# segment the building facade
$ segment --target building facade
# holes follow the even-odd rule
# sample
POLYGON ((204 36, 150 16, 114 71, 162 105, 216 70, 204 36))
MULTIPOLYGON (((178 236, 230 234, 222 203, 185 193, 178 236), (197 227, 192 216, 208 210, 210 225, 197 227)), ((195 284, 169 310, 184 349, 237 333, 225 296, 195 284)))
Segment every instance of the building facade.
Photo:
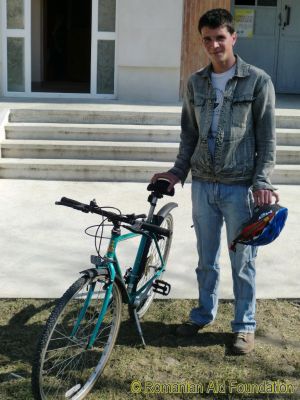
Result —
POLYGON ((70 0, 1 0, 0 89, 0 97, 50 98, 54 97, 102 99, 117 99, 128 102, 176 102, 181 98, 187 78, 192 72, 208 63, 201 48, 197 25, 199 16, 208 9, 216 7, 226 8, 234 14, 239 37, 235 50, 247 61, 265 69, 271 76, 278 93, 300 93, 300 79, 297 74, 300 67, 299 43, 300 39, 300 0, 70 0))

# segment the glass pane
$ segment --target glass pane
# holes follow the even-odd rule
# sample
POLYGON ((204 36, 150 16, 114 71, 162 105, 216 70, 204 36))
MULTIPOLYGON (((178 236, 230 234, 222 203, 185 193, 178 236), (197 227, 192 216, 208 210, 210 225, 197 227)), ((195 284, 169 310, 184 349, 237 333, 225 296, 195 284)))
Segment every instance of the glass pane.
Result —
POLYGON ((268 6, 277 7, 277 0, 258 0, 258 4, 256 5, 261 6, 268 6))
POLYGON ((115 27, 116 5, 116 0, 98 0, 98 31, 101 32, 115 32, 115 27))
POLYGON ((8 91, 12 91, 21 92, 25 91, 25 85, 24 62, 24 38, 7 38, 7 67, 8 91))
POLYGON ((7 0, 7 29, 24 29, 24 0, 7 0))
POLYGON ((115 42, 112 40, 98 40, 97 67, 97 94, 114 94, 114 74, 115 52, 115 42))
POLYGON ((247 6, 251 5, 249 6, 254 6, 255 4, 255 0, 235 0, 235 5, 243 5, 247 6))

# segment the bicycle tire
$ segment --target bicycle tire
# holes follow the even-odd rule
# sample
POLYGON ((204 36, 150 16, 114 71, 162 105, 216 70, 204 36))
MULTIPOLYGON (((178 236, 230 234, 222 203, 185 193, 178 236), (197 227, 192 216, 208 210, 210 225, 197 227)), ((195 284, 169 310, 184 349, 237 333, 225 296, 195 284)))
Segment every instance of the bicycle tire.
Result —
MULTIPOLYGON (((141 260, 141 266, 139 278, 136 287, 133 289, 137 290, 141 287, 156 273, 158 268, 161 263, 154 243, 151 239, 146 244, 141 260)), ((158 243, 162 257, 166 265, 169 254, 171 246, 172 240, 172 234, 168 237, 161 237, 158 243)), ((148 297, 136 308, 139 318, 142 318, 148 310, 155 296, 155 292, 151 289, 148 293, 148 297)), ((173 217, 169 212, 160 224, 160 226, 169 230, 173 233, 173 217)), ((133 310, 131 306, 129 306, 129 314, 133 319, 133 310)), ((164 273, 162 273, 158 279, 162 279, 164 273)))
POLYGON ((95 282, 87 276, 83 276, 76 281, 65 293, 61 298, 48 319, 40 338, 32 370, 32 391, 36 400, 52 400, 64 399, 81 400, 88 394, 101 374, 109 358, 117 337, 121 320, 122 299, 120 289, 114 281, 112 294, 107 311, 96 338, 94 345, 91 349, 86 349, 88 340, 98 319, 105 293, 104 280, 95 282), (91 284, 95 284, 93 297, 77 332, 74 338, 69 336, 76 322, 91 284))

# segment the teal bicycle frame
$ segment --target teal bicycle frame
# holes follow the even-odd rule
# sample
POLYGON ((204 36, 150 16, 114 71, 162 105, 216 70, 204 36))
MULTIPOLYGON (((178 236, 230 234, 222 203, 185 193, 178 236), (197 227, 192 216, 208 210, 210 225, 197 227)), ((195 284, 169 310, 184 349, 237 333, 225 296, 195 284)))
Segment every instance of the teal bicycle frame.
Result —
MULTIPOLYGON (((126 303, 133 305, 142 293, 146 297, 154 281, 161 275, 165 268, 165 263, 161 254, 156 235, 152 233, 147 234, 147 236, 143 234, 139 245, 136 257, 130 276, 127 290, 122 274, 119 262, 116 253, 116 249, 119 242, 131 239, 141 235, 138 233, 130 233, 122 235, 120 233, 116 233, 113 228, 112 233, 106 254, 103 260, 96 268, 101 274, 96 278, 99 279, 102 274, 110 278, 107 286, 101 310, 97 322, 91 335, 88 343, 87 348, 92 348, 109 305, 113 288, 113 284, 117 276, 124 288, 127 294, 126 303), (132 291, 137 279, 143 253, 146 243, 149 239, 153 240, 161 263, 155 274, 140 288, 134 292, 132 291)), ((95 284, 89 288, 87 296, 72 332, 71 337, 76 337, 76 334, 90 304, 94 291, 95 284)))

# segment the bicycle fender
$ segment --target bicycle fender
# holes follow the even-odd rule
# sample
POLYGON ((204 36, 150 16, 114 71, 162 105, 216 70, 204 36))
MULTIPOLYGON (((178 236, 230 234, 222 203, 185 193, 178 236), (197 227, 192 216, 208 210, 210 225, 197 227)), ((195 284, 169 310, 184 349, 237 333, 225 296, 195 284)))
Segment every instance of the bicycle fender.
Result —
POLYGON ((96 278, 97 277, 102 276, 109 277, 109 271, 106 269, 102 269, 100 270, 95 268, 91 268, 89 269, 85 269, 87 270, 80 271, 80 274, 84 275, 92 279, 96 278))
MULTIPOLYGON (((109 277, 109 272, 106 268, 101 270, 94 268, 84 270, 79 273, 93 279, 94 279, 101 276, 105 277, 109 277)), ((129 299, 128 294, 124 285, 122 281, 119 276, 116 275, 114 280, 119 287, 122 296, 123 302, 128 303, 129 303, 129 299)))
POLYGON ((178 207, 178 204, 174 202, 171 202, 166 204, 158 211, 157 216, 159 216, 163 218, 165 218, 174 208, 178 207))

